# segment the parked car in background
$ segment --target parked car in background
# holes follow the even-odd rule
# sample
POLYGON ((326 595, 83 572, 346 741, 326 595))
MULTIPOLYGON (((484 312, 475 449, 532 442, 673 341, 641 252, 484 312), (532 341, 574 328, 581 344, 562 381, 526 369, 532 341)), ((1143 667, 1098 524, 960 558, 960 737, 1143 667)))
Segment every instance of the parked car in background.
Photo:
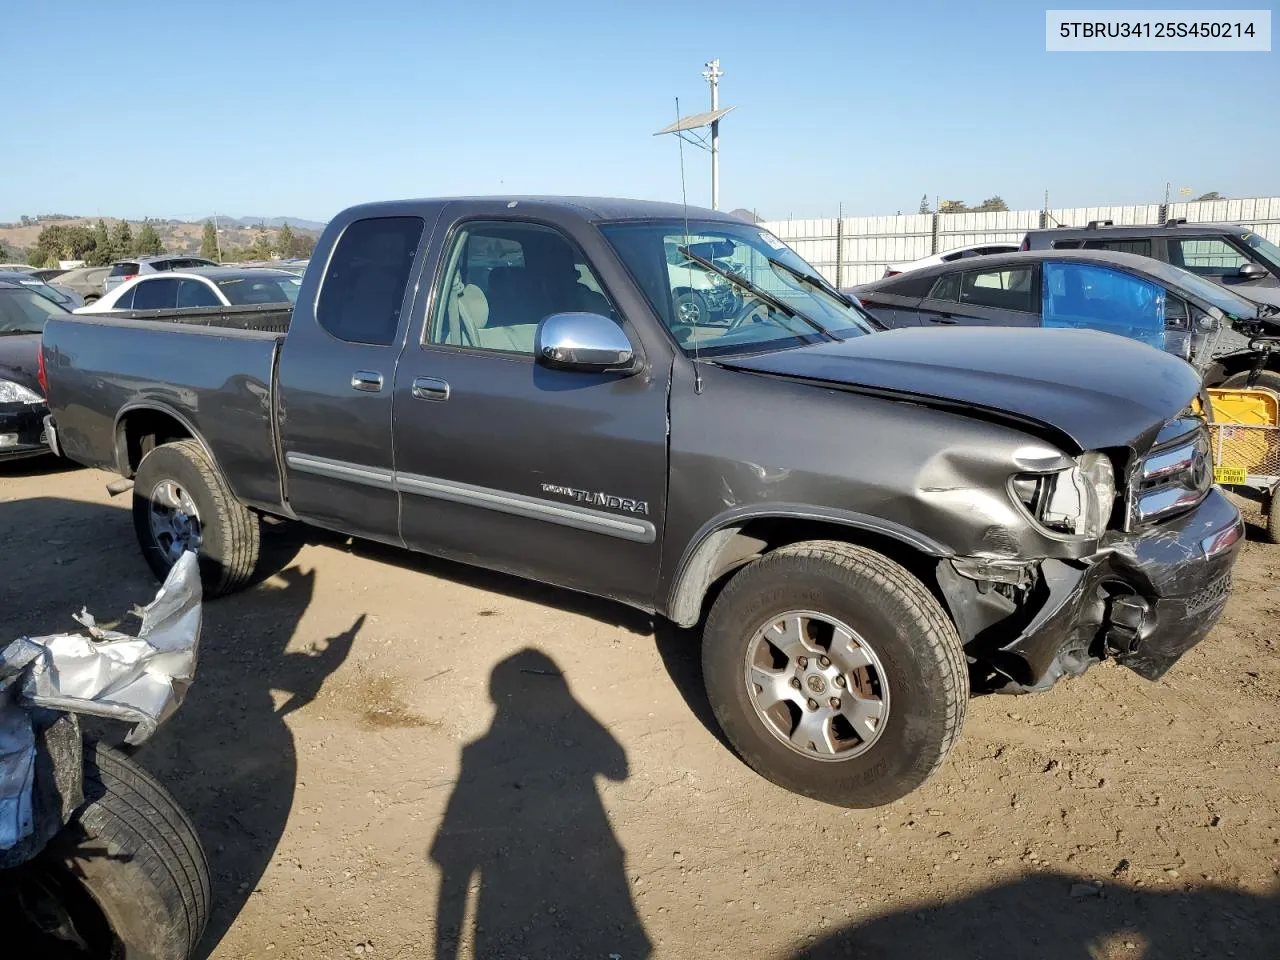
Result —
POLYGON ((117 287, 93 304, 81 307, 76 313, 103 314, 144 310, 238 306, 258 304, 294 304, 302 280, 295 274, 277 269, 248 269, 233 267, 213 267, 139 276, 117 287))
POLYGON ((289 518, 623 602, 701 631, 702 672, 710 703, 730 743, 760 773, 803 795, 856 807, 887 803, 918 787, 940 766, 959 733, 970 690, 1032 692, 1109 657, 1154 680, 1208 632, 1224 608, 1243 528, 1238 511, 1212 483, 1199 377, 1186 362, 1133 342, 1083 330, 884 330, 771 233, 727 214, 672 204, 589 198, 491 198, 376 203, 345 210, 326 227, 284 334, 238 327, 262 308, 228 307, 195 326, 181 311, 135 319, 86 314, 47 324, 44 339, 52 444, 72 459, 132 477, 134 526, 144 558, 161 577, 188 546, 197 550, 209 596, 246 587, 259 564, 262 514, 289 518), (692 325, 676 306, 690 269, 718 275, 744 303, 730 322, 692 325))
POLYGON ((49 453, 43 420, 48 412, 43 389, 39 381, 39 356, 43 329, 48 319, 69 316, 66 310, 22 284, 0 278, 0 461, 49 453))
POLYGON ((219 266, 216 262, 205 258, 182 255, 160 255, 134 258, 118 261, 112 264, 103 282, 103 293, 109 292, 116 287, 134 277, 153 273, 204 267, 219 266))
POLYGON ((0 271, 0 279, 19 284, 63 307, 64 309, 71 310, 84 305, 83 299, 76 293, 68 288, 49 284, 40 279, 33 273, 0 271))
POLYGON ((1163 225, 1117 226, 1108 220, 1092 222, 1085 227, 1068 227, 1028 231, 1021 246, 1023 250, 1073 249, 1118 251, 1149 257, 1180 267, 1259 302, 1280 305, 1280 247, 1245 226, 1223 223, 1188 223, 1183 219, 1175 219, 1163 225))
POLYGON ((29 264, 9 263, 0 263, 0 271, 9 272, 33 273, 37 269, 29 264))
MULTIPOLYGON (((103 282, 111 268, 106 266, 77 267, 67 271, 57 271, 52 281, 44 279, 53 286, 73 292, 79 296, 84 304, 91 304, 103 296, 103 282)), ((50 271, 37 271, 37 276, 50 271)))
POLYGON ((1013 243, 986 243, 955 248, 912 261, 895 263, 886 266, 883 277, 886 278, 910 271, 963 259, 1000 253, 1012 252, 1018 250, 1018 245, 1013 243))
MULTIPOLYGON (((854 288, 859 299, 886 327, 951 326, 1064 327, 1101 330, 1144 342, 1193 362, 1210 385, 1243 383, 1258 354, 1249 349, 1249 339, 1266 329, 1280 330, 1280 308, 1254 301, 1180 268, 1135 254, 1095 250, 1046 250, 998 255, 932 267, 854 288)), ((1280 372, 1262 374, 1280 388, 1280 372)))

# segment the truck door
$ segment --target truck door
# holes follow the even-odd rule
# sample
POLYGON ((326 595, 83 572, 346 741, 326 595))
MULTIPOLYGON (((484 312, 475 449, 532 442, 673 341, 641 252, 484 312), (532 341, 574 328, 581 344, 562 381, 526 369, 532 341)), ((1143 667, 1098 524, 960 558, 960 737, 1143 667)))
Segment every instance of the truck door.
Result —
POLYGON ((299 519, 359 536, 398 543, 398 499, 393 479, 392 412, 395 369, 416 288, 407 282, 420 269, 419 252, 427 224, 418 215, 363 218, 330 228, 342 230, 315 290, 302 290, 280 357, 277 388, 281 444, 288 502, 299 519))
MULTIPOLYGON (((534 361, 536 324, 548 314, 572 311, 602 313, 627 328, 617 304, 568 226, 498 217, 456 222, 441 245, 435 292, 419 335, 406 345, 396 375, 394 408, 396 476, 402 499, 401 534, 410 547, 645 606, 653 600, 666 495, 668 356, 633 376, 550 369, 534 361)), ((584 234, 584 244, 604 244, 584 234)))

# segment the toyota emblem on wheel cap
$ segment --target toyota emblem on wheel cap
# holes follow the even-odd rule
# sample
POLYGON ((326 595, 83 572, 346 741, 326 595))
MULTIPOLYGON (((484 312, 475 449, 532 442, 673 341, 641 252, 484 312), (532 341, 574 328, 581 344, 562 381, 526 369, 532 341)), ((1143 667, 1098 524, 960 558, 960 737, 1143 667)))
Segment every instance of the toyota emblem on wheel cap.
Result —
POLYGON ((814 674, 807 677, 807 685, 810 691, 816 694, 822 694, 826 689, 826 684, 823 678, 818 675, 814 674))

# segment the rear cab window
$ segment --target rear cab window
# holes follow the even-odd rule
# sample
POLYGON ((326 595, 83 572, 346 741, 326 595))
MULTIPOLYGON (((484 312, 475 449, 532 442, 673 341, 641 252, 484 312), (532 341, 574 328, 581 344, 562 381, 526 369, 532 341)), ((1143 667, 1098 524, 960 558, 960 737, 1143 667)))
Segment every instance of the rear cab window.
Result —
POLYGON ((337 339, 352 343, 386 346, 394 341, 399 325, 410 273, 424 229, 424 221, 418 216, 363 218, 349 224, 338 239, 321 284, 316 309, 316 320, 320 327, 337 339))
POLYGON ((113 265, 112 266, 108 276, 113 277, 125 277, 138 275, 139 265, 137 262, 120 262, 113 265))

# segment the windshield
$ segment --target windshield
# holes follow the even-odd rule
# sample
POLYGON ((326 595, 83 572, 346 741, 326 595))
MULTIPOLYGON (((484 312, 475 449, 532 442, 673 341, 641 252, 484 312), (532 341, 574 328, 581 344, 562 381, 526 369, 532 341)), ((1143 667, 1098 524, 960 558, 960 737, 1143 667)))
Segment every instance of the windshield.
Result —
POLYGON ((1176 282, 1188 292, 1210 303, 1232 318, 1251 318, 1257 315, 1257 304, 1234 293, 1220 285, 1182 268, 1173 267, 1178 275, 1176 282))
POLYGON ((37 294, 22 289, 0 289, 0 335, 23 333, 42 333, 46 319, 67 316, 67 312, 56 304, 37 294))
POLYGON ((249 305, 275 303, 295 304, 301 284, 301 278, 282 274, 269 276, 254 276, 222 278, 215 281, 223 294, 232 305, 249 305))
POLYGON ((846 304, 837 294, 823 289, 820 274, 773 235, 753 225, 716 221, 690 221, 687 233, 683 221, 607 223, 600 228, 642 288, 651 305, 686 353, 712 356, 786 348, 833 338, 844 339, 878 330, 874 321, 857 307, 846 304), (725 274, 742 279, 739 284, 725 274))
POLYGON ((1247 233, 1242 238, 1244 243, 1266 260, 1271 268, 1271 272, 1280 277, 1280 247, 1256 233, 1247 233))

